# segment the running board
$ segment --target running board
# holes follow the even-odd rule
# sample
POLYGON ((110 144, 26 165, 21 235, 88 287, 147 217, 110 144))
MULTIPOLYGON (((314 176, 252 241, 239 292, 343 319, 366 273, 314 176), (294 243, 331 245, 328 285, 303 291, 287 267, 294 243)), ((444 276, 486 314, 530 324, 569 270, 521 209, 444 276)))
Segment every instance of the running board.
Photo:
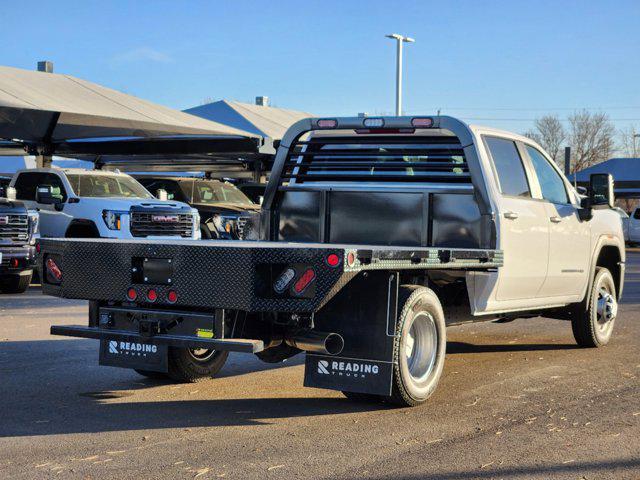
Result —
POLYGON ((245 353, 257 353, 264 350, 264 344, 262 340, 244 339, 214 339, 163 334, 159 334, 151 336, 143 336, 131 331, 121 330, 112 330, 93 327, 73 326, 51 326, 50 333, 54 335, 106 340, 110 339, 122 341, 147 343, 185 348, 202 348, 245 353))

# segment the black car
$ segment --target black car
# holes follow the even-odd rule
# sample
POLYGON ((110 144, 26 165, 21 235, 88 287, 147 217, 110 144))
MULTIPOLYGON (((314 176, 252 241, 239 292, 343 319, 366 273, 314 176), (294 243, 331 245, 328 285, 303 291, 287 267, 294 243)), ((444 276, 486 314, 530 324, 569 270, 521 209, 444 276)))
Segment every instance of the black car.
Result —
POLYGON ((200 178, 147 175, 135 175, 133 176, 155 196, 160 189, 166 191, 169 200, 174 200, 184 202, 197 209, 201 218, 202 239, 245 239, 247 225, 259 212, 261 206, 253 202, 240 190, 232 184, 221 180, 200 178))
POLYGON ((34 211, 29 211, 22 202, 16 201, 14 197, 8 198, 8 187, 12 177, 0 176, 0 293, 23 293, 29 286, 34 272, 35 244, 38 234, 38 213, 34 211))

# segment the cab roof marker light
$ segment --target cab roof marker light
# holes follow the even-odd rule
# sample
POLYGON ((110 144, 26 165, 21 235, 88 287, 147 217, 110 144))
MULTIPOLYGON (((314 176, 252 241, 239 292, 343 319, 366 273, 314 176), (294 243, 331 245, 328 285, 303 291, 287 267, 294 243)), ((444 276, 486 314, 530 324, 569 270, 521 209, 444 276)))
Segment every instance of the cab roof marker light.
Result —
POLYGON ((338 123, 336 119, 319 119, 317 122, 317 126, 320 128, 325 128, 330 129, 337 128, 338 123))
POLYGON ((412 118, 411 123, 412 127, 423 128, 429 128, 433 127, 434 121, 433 123, 433 118, 427 117, 415 117, 417 118, 412 118))
POLYGON ((363 120, 363 124, 365 127, 372 128, 380 128, 384 127, 385 123, 384 119, 382 118, 378 118, 368 117, 363 120))

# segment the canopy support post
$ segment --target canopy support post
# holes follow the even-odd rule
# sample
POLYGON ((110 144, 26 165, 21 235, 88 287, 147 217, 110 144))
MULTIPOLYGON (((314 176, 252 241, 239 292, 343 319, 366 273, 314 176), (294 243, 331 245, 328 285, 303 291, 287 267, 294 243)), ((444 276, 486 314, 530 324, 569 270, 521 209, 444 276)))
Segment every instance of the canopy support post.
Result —
POLYGON ((36 155, 36 167, 39 168, 50 168, 52 165, 52 155, 41 154, 37 154, 39 155, 36 155))

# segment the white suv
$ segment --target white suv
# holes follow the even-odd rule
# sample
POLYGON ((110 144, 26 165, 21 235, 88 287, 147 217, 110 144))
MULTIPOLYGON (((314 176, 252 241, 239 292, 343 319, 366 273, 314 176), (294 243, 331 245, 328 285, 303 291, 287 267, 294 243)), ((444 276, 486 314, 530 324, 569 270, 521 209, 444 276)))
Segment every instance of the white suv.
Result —
POLYGON ((30 209, 38 209, 40 216, 40 231, 42 237, 95 238, 117 238, 121 239, 144 238, 171 238, 200 239, 199 213, 185 203, 155 199, 143 186, 130 176, 119 172, 108 172, 95 170, 42 168, 17 171, 10 184, 15 188, 17 197, 30 209))

